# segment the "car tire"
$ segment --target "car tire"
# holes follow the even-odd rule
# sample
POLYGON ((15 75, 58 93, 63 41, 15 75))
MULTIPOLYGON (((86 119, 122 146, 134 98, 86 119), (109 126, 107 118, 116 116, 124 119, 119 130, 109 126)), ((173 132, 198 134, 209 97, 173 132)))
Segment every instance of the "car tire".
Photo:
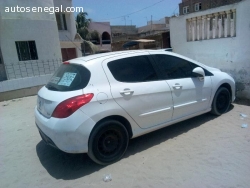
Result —
POLYGON ((107 120, 97 124, 93 130, 90 136, 88 146, 88 156, 95 162, 101 165, 107 165, 117 161, 122 158, 122 157, 126 151, 128 144, 129 140, 129 136, 127 130, 123 124, 118 121, 114 120, 107 120))
POLYGON ((219 116, 220 115, 227 112, 231 103, 231 97, 230 93, 228 89, 224 87, 220 87, 217 91, 215 95, 213 100, 211 113, 219 116))

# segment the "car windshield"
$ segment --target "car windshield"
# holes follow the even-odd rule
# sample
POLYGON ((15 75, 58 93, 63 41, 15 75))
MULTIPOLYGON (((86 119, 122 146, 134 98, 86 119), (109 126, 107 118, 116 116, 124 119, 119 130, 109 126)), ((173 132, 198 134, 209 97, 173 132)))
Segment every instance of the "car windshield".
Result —
POLYGON ((72 91, 81 89, 85 88, 89 81, 90 77, 90 71, 83 66, 74 64, 62 64, 59 68, 54 74, 49 81, 46 86, 49 90, 58 91, 72 91))

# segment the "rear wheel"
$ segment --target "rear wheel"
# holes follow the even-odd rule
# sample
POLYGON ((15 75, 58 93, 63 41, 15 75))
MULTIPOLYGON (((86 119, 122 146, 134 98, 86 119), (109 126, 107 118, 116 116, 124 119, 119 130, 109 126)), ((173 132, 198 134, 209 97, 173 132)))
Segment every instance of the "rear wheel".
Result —
POLYGON ((107 120, 96 125, 90 136, 89 141, 88 148, 89 146, 88 153, 89 157, 95 162, 102 165, 107 165, 117 161, 123 156, 127 148, 129 139, 128 133, 126 129, 123 124, 115 120, 107 120))
POLYGON ((214 97, 212 105, 212 109, 211 113, 215 114, 216 115, 220 115, 227 112, 231 103, 231 97, 230 93, 228 89, 224 87, 222 87, 218 89, 214 97))

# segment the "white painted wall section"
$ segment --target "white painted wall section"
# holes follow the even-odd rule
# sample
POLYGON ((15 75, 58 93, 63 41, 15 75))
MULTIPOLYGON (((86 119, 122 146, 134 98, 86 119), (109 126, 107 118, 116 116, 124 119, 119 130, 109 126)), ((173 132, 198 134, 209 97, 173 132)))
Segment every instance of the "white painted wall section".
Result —
POLYGON ((250 18, 250 13, 249 9, 250 5, 250 0, 243 0, 241 2, 208 10, 189 14, 177 17, 171 18, 170 21, 170 32, 171 44, 173 48, 174 52, 178 53, 196 60, 209 66, 219 68, 224 71, 232 75, 236 81, 237 93, 237 97, 250 99, 250 18), (191 18, 196 17, 202 16, 230 10, 236 9, 236 36, 227 38, 221 38, 205 40, 191 41, 187 42, 187 20, 191 18))
MULTIPOLYGON (((6 12, 6 7, 14 7, 18 5, 24 7, 53 7, 54 5, 52 0, 35 1, 31 0, 26 0, 21 3, 17 0, 10 0, 6 1, 0 1, 0 9, 1 19, 0 34, 1 48, 3 59, 4 64, 7 65, 13 64, 14 65, 20 65, 25 66, 24 61, 19 61, 15 42, 20 41, 35 41, 37 51, 38 59, 37 61, 57 60, 61 58, 60 46, 56 20, 55 15, 47 12, 6 12)), ((13 70, 9 69, 6 71, 8 79, 12 79, 14 74, 13 70)), ((29 62, 33 62, 30 59, 29 62)))
POLYGON ((79 41, 75 40, 75 36, 77 32, 76 27, 74 13, 72 12, 66 12, 66 8, 69 7, 73 7, 72 2, 72 0, 53 0, 54 2, 54 6, 57 7, 62 7, 62 13, 65 14, 66 18, 67 30, 59 30, 58 33, 59 33, 60 45, 61 48, 75 48, 76 50, 77 57, 82 57, 81 46, 82 41, 79 41))

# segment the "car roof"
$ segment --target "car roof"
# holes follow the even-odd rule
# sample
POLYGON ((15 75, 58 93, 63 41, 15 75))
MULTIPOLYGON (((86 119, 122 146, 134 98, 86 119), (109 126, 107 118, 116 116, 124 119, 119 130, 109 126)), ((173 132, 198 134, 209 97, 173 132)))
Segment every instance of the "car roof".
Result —
POLYGON ((74 62, 74 60, 78 60, 87 62, 92 60, 97 59, 102 60, 100 59, 105 59, 120 55, 133 54, 145 52, 150 52, 150 51, 154 52, 157 50, 127 50, 123 51, 109 52, 107 53, 95 54, 83 57, 76 58, 68 61, 72 62, 70 61, 74 62))
POLYGON ((126 50, 124 51, 119 51, 104 53, 99 54, 95 54, 87 56, 77 58, 69 60, 68 62, 76 64, 83 64, 86 66, 88 66, 89 63, 92 64, 92 60, 96 60, 99 62, 109 58, 116 57, 120 55, 133 54, 141 53, 146 52, 150 53, 151 52, 155 54, 156 53, 162 53, 175 56, 189 61, 197 64, 200 66, 205 67, 203 68, 207 68, 209 67, 201 63, 184 56, 175 53, 170 51, 151 50, 126 50))

